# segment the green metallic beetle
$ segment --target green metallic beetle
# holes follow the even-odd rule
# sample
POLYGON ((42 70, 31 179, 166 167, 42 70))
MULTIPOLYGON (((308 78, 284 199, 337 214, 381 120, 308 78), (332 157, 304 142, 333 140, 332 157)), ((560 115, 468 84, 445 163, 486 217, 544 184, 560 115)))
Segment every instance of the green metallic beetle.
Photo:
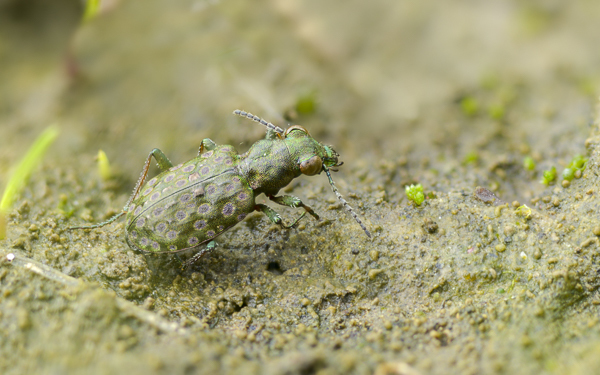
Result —
POLYGON ((149 253, 173 253, 199 248, 198 252, 183 265, 185 269, 216 246, 215 238, 237 224, 253 211, 261 211, 274 223, 286 229, 293 226, 308 213, 318 220, 319 216, 296 196, 275 196, 280 190, 302 174, 310 176, 325 172, 334 193, 369 237, 370 233, 335 187, 329 171, 343 164, 337 160, 339 155, 329 146, 325 146, 313 139, 305 128, 295 125, 285 130, 247 112, 236 110, 234 114, 253 120, 267 127, 266 138, 254 143, 246 154, 239 155, 231 145, 218 145, 208 138, 202 141, 197 157, 185 163, 174 166, 159 148, 151 151, 132 195, 121 212, 104 222, 94 225, 73 227, 69 229, 94 228, 106 225, 126 214, 126 241, 132 249, 149 253), (300 206, 306 211, 289 226, 284 225, 279 214, 266 205, 255 203, 255 197, 262 193, 275 203, 295 208, 300 206), (152 157, 156 160, 162 172, 144 185, 152 157))

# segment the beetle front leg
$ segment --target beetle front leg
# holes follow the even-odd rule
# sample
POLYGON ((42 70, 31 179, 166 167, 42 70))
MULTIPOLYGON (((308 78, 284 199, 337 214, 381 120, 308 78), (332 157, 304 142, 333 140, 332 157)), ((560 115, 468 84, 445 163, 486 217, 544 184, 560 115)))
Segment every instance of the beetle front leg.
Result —
POLYGON ((276 196, 268 195, 269 199, 278 204, 286 206, 293 208, 302 207, 308 213, 312 216, 317 220, 320 220, 319 215, 314 212, 312 208, 306 205, 298 198, 290 195, 276 196))
POLYGON ((293 227, 305 216, 306 212, 305 212, 289 226, 284 225, 281 216, 275 211, 268 206, 262 204, 258 204, 255 206, 255 210, 263 212, 270 220, 273 223, 279 225, 284 229, 288 229, 293 227))
POLYGON ((204 138, 206 139, 203 139, 199 147, 198 154, 199 157, 205 150, 210 151, 218 147, 216 143, 210 139, 208 138, 204 138))

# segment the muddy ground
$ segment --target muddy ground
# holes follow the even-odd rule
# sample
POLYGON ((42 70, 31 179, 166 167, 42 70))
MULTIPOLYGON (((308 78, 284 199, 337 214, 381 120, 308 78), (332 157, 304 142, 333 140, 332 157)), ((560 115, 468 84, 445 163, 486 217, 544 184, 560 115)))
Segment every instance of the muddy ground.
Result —
MULTIPOLYGON (((600 122, 596 109, 600 79, 597 40, 600 3, 589 1, 393 2, 245 1, 106 1, 98 17, 82 23, 80 1, 0 1, 0 186, 5 186, 13 168, 37 136, 52 123, 62 131, 8 214, 8 237, 0 242, 0 373, 104 373, 377 374, 586 374, 600 367, 599 203, 600 122), (299 197, 321 215, 321 221, 305 218, 296 229, 283 230, 256 212, 218 239, 219 246, 187 271, 181 271, 177 258, 144 256, 127 248, 124 221, 95 230, 67 231, 68 226, 104 221, 124 207, 150 149, 160 147, 176 164, 193 158, 203 137, 234 146, 242 153, 265 134, 263 127, 230 114, 236 108, 248 110, 277 124, 300 123, 319 141, 333 145, 345 163, 333 177, 341 192, 374 235, 369 240, 332 193, 325 175, 298 178, 282 191, 299 197), (562 171, 577 154, 590 159, 579 177, 563 183, 562 171), (420 207, 406 199, 405 185, 421 183, 427 197, 420 207), (111 163, 111 178, 102 179, 95 158, 101 148, 111 163), (479 185, 499 198, 487 203, 473 195, 479 185), (544 172, 554 166, 558 176, 549 186, 540 183, 544 172)), ((298 217, 298 211, 277 206, 286 222, 298 217)))

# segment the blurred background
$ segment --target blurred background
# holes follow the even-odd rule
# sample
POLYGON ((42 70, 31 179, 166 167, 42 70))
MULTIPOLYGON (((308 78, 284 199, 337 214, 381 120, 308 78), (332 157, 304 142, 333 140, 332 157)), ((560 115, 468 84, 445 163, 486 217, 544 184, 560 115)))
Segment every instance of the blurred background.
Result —
POLYGON ((405 157, 462 160, 469 151, 481 151, 480 157, 489 158, 508 151, 512 145, 524 144, 540 154, 552 153, 557 139, 585 133, 598 83, 597 20, 600 5, 592 1, 563 2, 559 1, 460 1, 449 4, 434 2, 374 2, 264 1, 249 3, 242 1, 102 1, 96 16, 83 21, 83 1, 3 0, 0 4, 1 123, 0 158, 3 174, 19 155, 10 147, 26 143, 49 123, 58 123, 63 130, 53 153, 65 160, 91 157, 99 147, 105 149, 110 159, 135 175, 147 151, 157 146, 178 161, 189 159, 202 138, 209 137, 218 143, 235 144, 242 151, 263 133, 262 127, 242 124, 230 112, 239 107, 282 125, 298 122, 310 129, 318 139, 333 144, 347 162, 405 157), (493 140, 501 132, 503 141, 493 140))
POLYGON ((566 277, 575 264, 589 268, 577 275, 596 275, 595 258, 582 257, 571 265, 565 242, 579 243, 598 224, 593 179, 573 180, 573 186, 540 184, 543 172, 555 166, 560 172, 576 154, 586 154, 586 139, 594 134, 593 121, 600 85, 599 2, 591 0, 436 1, 200 0, 102 0, 91 12, 89 3, 78 0, 0 0, 0 189, 6 185, 9 174, 38 135, 52 123, 61 131, 9 215, 9 233, 0 250, 18 251, 84 281, 90 281, 190 329, 185 340, 163 335, 110 309, 113 296, 78 290, 78 298, 65 298, 58 286, 5 267, 0 270, 5 300, 0 299, 0 329, 10 338, 0 345, 6 354, 19 347, 23 358, 43 358, 38 362, 12 358, 20 367, 3 366, 33 372, 52 362, 58 371, 87 368, 145 371, 152 369, 218 369, 278 373, 347 373, 345 363, 357 372, 384 374, 449 373, 562 373, 572 365, 582 374, 597 367, 597 297, 590 303, 599 283, 566 277), (264 127, 232 115, 239 107, 278 125, 301 124, 320 142, 333 145, 345 164, 333 178, 375 236, 369 243, 351 217, 338 208, 325 177, 295 180, 288 188, 324 215, 324 223, 309 222, 296 232, 273 231, 258 214, 222 237, 226 246, 205 257, 191 276, 164 270, 166 282, 155 284, 142 257, 129 251, 123 239, 123 223, 92 232, 66 232, 67 224, 105 220, 125 205, 150 149, 159 148, 176 164, 195 157, 202 138, 235 146, 241 154, 266 133, 264 127), (486 187, 508 202, 526 203, 543 213, 532 226, 471 198, 475 186, 486 187), (405 198, 404 185, 421 182, 429 198, 425 209, 418 209, 405 198), (104 149, 113 171, 107 180, 99 174, 95 157, 104 149), (287 356, 305 346, 318 354, 287 356), (499 242, 514 235, 519 246, 499 242), (227 358, 230 367, 218 367, 227 358))

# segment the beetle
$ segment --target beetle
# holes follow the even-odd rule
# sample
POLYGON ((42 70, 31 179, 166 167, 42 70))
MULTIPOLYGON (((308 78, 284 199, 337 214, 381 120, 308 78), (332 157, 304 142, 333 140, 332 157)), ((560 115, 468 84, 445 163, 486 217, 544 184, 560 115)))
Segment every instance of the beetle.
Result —
POLYGON ((218 145, 208 138, 202 140, 197 157, 187 162, 174 166, 161 150, 155 148, 150 152, 131 196, 121 212, 104 222, 86 226, 76 226, 68 229, 85 229, 103 227, 126 214, 126 241, 131 249, 147 253, 176 253, 198 248, 197 253, 182 265, 187 268, 216 246, 214 239, 244 219, 250 212, 259 211, 265 214, 270 221, 284 228, 291 228, 308 213, 318 220, 319 216, 298 198, 290 195, 275 196, 280 190, 301 175, 313 176, 325 171, 333 192, 370 239, 371 234, 335 186, 330 172, 344 163, 338 161, 339 154, 330 146, 324 145, 315 140, 304 127, 296 125, 283 129, 248 112, 236 110, 232 113, 264 125, 267 129, 266 137, 254 143, 246 153, 241 155, 231 145, 218 145), (305 210, 291 225, 284 225, 280 215, 267 205, 256 203, 255 197, 264 193, 271 201, 284 206, 305 210), (145 183, 152 158, 156 160, 161 173, 145 183))

